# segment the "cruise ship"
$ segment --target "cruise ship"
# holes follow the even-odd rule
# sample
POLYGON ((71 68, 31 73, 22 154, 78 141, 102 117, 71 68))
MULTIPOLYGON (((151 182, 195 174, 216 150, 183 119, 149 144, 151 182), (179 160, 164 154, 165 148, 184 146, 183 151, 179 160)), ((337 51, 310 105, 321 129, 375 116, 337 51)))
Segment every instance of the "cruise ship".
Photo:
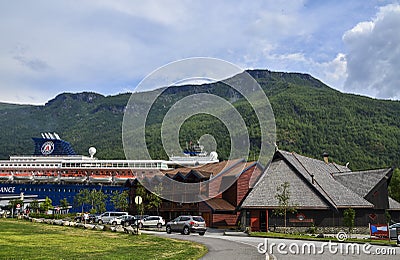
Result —
MULTIPOLYGON (((23 198, 26 204, 35 199, 41 201, 48 197, 53 201, 53 205, 57 205, 62 199, 66 198, 71 206, 74 202, 74 197, 83 189, 101 189, 107 196, 115 191, 121 192, 125 189, 124 185, 127 180, 136 178, 139 174, 153 175, 151 173, 183 166, 195 166, 218 162, 218 156, 214 151, 208 155, 202 148, 198 154, 185 152, 182 156, 171 157, 170 160, 101 160, 95 157, 96 151, 94 147, 89 147, 89 156, 77 155, 69 142, 61 139, 57 133, 42 133, 40 137, 33 138, 35 148, 34 155, 10 156, 9 160, 0 160, 0 207, 6 206, 10 199, 23 198)), ((107 210, 113 210, 113 205, 107 200, 106 205, 107 210)), ((71 212, 80 210, 72 207, 71 212)))

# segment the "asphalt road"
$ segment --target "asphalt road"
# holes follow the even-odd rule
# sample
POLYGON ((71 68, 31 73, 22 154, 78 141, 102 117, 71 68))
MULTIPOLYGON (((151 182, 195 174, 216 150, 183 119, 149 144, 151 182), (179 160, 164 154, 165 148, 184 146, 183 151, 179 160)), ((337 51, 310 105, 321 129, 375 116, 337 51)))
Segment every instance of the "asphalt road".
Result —
POLYGON ((224 236, 220 233, 215 234, 209 233, 203 236, 199 236, 198 234, 183 235, 179 233, 166 234, 165 232, 144 231, 144 232, 153 234, 165 237, 183 240, 187 240, 199 243, 206 245, 208 249, 208 253, 201 259, 206 260, 222 260, 249 259, 253 260, 265 259, 265 256, 259 253, 258 252, 256 246, 246 244, 240 242, 223 239, 220 239, 224 236))
POLYGON ((371 260, 390 259, 400 259, 400 247, 376 246, 369 246, 366 244, 360 244, 338 243, 334 240, 330 245, 326 242, 298 240, 280 239, 267 239, 254 237, 240 236, 224 236, 219 232, 207 232, 205 236, 200 236, 197 234, 192 234, 188 236, 182 235, 178 233, 170 234, 163 232, 149 232, 157 235, 169 237, 177 239, 188 240, 200 243, 206 245, 210 251, 201 259, 227 259, 232 260, 241 259, 268 259, 268 254, 262 254, 266 251, 270 253, 270 259, 293 259, 297 260, 314 259, 322 260, 339 259, 371 260), (284 245, 279 247, 279 243, 284 245))
POLYGON ((246 237, 222 236, 220 239, 244 243, 254 246, 256 249, 260 244, 264 245, 259 249, 263 250, 268 249, 266 251, 271 253, 272 259, 293 259, 297 260, 316 259, 320 260, 341 259, 373 260, 388 259, 400 259, 400 247, 380 246, 374 246, 366 244, 344 243, 338 243, 334 240, 329 246, 328 242, 311 241, 282 239, 274 239, 268 238, 266 241, 264 238, 246 237), (279 243, 284 245, 279 250, 279 243), (301 253, 303 248, 304 248, 305 253, 301 253))

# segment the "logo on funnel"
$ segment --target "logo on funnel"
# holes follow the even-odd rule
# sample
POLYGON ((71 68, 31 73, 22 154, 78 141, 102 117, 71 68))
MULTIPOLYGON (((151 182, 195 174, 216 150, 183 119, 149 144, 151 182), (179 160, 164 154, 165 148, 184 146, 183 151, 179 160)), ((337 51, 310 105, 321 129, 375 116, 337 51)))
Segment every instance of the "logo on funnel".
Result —
POLYGON ((41 148, 41 152, 43 155, 47 155, 51 154, 54 150, 54 143, 52 141, 48 141, 44 143, 41 148))

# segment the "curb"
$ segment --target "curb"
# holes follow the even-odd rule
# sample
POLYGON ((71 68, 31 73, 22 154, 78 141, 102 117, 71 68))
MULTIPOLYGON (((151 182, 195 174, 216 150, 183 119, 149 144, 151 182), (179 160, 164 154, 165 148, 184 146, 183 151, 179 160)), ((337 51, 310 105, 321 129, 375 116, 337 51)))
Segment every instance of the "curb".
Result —
POLYGON ((226 231, 222 234, 225 236, 236 236, 245 237, 249 236, 247 233, 243 232, 226 232, 226 231))

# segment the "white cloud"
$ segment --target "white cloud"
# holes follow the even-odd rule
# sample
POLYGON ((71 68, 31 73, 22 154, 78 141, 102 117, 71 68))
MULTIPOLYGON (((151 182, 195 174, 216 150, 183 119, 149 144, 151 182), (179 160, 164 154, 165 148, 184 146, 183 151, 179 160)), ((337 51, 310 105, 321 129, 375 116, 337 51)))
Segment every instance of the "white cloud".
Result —
POLYGON ((313 66, 316 70, 311 74, 318 78, 328 85, 334 87, 339 90, 343 92, 343 85, 346 79, 347 75, 347 63, 346 58, 344 53, 338 53, 336 57, 331 61, 324 62, 320 63, 317 63, 313 66))
MULTIPOLYGON (((363 19, 367 20, 376 3, 375 1, 362 2, 348 1, 339 4, 335 1, 320 2, 301 0, 291 1, 290 6, 285 0, 273 1, 222 1, 147 1, 135 2, 127 0, 105 1, 82 1, 78 4, 70 1, 25 1, 0 2, 0 78, 0 101, 23 103, 42 103, 62 92, 95 91, 104 94, 114 94, 134 88, 147 74, 165 64, 184 58, 205 56, 223 59, 245 68, 261 68, 309 73, 340 90, 346 73, 343 68, 347 62, 340 53, 344 53, 341 38, 344 32, 363 19)), ((360 32, 366 31, 360 24, 360 32)), ((377 31, 374 20, 374 26, 372 31, 377 31)))
POLYGON ((347 69, 348 77, 345 83, 344 90, 352 92, 359 93, 379 98, 396 99, 400 99, 400 75, 399 71, 400 65, 400 36, 399 32, 400 24, 400 5, 392 4, 380 8, 375 18, 371 21, 361 22, 344 34, 343 39, 348 50, 346 57, 347 61, 347 69))

